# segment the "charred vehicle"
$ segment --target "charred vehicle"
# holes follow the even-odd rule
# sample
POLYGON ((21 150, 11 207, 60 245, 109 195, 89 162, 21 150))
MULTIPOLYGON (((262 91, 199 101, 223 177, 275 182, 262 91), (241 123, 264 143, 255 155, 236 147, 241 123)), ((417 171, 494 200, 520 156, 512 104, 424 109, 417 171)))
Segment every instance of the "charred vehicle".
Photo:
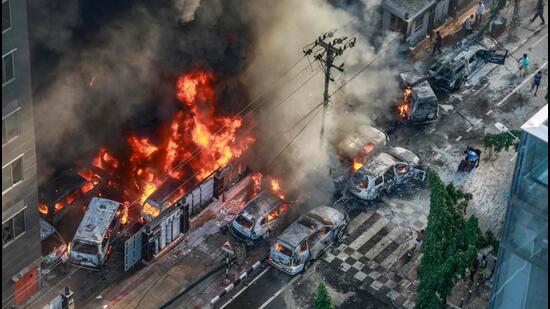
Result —
POLYGON ((437 98, 426 77, 414 72, 409 72, 400 74, 399 82, 403 92, 403 101, 398 107, 398 112, 400 119, 415 124, 420 124, 429 123, 437 120, 439 116, 439 103, 437 98))
POLYGON ((343 181, 346 176, 363 165, 368 160, 378 153, 384 150, 389 140, 388 135, 383 131, 375 127, 367 125, 362 125, 355 130, 350 134, 344 137, 340 142, 336 144, 336 153, 339 157, 332 161, 335 163, 330 167, 330 176, 338 183, 343 181))
POLYGON ((40 217, 40 228, 41 250, 42 259, 41 264, 42 268, 45 269, 49 268, 57 263, 62 259, 67 258, 67 245, 63 239, 63 238, 55 228, 46 221, 40 217))
POLYGON ((356 197, 362 200, 368 201, 372 201, 377 199, 384 193, 388 194, 396 188, 412 179, 420 181, 424 181, 426 177, 426 172, 422 166, 420 158, 418 155, 407 149, 400 147, 393 147, 387 151, 379 154, 365 165, 358 170, 351 176, 350 181, 349 192, 356 197))
POLYGON ((302 216, 279 236, 271 247, 268 262, 275 267, 284 272, 293 275, 306 270, 311 264, 317 258, 336 241, 341 239, 346 232, 348 221, 347 215, 343 212, 327 206, 321 206, 302 216))
POLYGON ((121 226, 122 208, 120 203, 107 199, 94 197, 90 203, 86 213, 83 218, 75 235, 69 253, 69 257, 72 264, 78 266, 95 270, 99 270, 107 259, 111 251, 113 241, 121 226))
POLYGON ((270 233, 279 226, 289 210, 290 204, 284 201, 280 198, 269 191, 266 190, 261 192, 244 206, 231 223, 230 230, 235 237, 249 245, 253 245, 270 233))
POLYGON ((39 211, 42 218, 56 225, 68 211, 73 203, 81 197, 84 193, 82 189, 87 182, 84 178, 72 170, 66 170, 58 175, 40 188, 40 192, 39 197, 40 201, 39 206, 39 211))
POLYGON ((433 86, 448 92, 456 91, 487 63, 492 63, 504 65, 508 54, 508 50, 501 48, 499 43, 493 38, 486 36, 479 36, 476 34, 472 34, 461 41, 453 48, 439 57, 434 64, 430 67, 428 72, 430 82, 433 86))

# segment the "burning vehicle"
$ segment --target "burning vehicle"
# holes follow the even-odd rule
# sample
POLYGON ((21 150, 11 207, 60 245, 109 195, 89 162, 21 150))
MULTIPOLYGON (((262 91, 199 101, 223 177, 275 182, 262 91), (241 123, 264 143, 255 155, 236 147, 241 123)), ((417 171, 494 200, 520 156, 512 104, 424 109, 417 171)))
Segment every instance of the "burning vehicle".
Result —
POLYGON ((91 201, 84 217, 73 239, 72 244, 69 250, 69 257, 72 264, 78 266, 95 270, 99 270, 106 261, 112 249, 112 243, 121 226, 122 216, 123 218, 122 204, 108 199, 95 197, 91 201))
POLYGON ((336 152, 338 156, 338 160, 334 160, 335 165, 330 167, 330 176, 338 183, 342 182, 351 172, 358 169, 376 154, 384 150, 389 140, 388 135, 383 131, 375 127, 367 125, 362 125, 355 130, 350 134, 344 137, 340 142, 336 144, 336 152))
POLYGON ((47 183, 41 188, 39 197, 40 201, 39 206, 39 212, 44 219, 54 224, 58 223, 68 210, 75 200, 81 197, 85 193, 82 189, 87 183, 86 179, 85 179, 72 170, 66 170, 47 183))
POLYGON ((428 72, 431 85, 448 92, 456 91, 487 63, 491 63, 504 65, 508 54, 508 50, 501 48, 499 42, 492 38, 487 36, 478 36, 478 34, 473 34, 460 41, 456 46, 440 56, 436 62, 430 67, 428 72))
POLYGON ((278 269, 291 275, 294 275, 307 269, 311 264, 317 258, 336 241, 340 240, 346 232, 348 221, 347 215, 343 212, 327 206, 321 206, 302 216, 279 236, 271 247, 268 262, 278 269))
POLYGON ((281 221, 285 218, 291 205, 280 197, 268 190, 264 190, 244 205, 232 222, 229 230, 235 237, 249 245, 253 245, 265 237, 275 229, 281 225, 281 221))
POLYGON ((433 122, 437 120, 439 116, 439 103, 437 98, 426 77, 423 76, 415 72, 408 72, 406 73, 401 73, 399 77, 400 86, 403 91, 403 100, 398 107, 398 115, 402 120, 416 124, 421 124, 433 122))
POLYGON ((355 172, 350 179, 349 193, 362 200, 369 201, 373 201, 380 197, 383 193, 388 194, 396 188, 412 179, 420 181, 424 181, 426 177, 426 172, 421 165, 421 160, 418 155, 407 149, 400 147, 394 147, 382 153, 381 153, 355 172))

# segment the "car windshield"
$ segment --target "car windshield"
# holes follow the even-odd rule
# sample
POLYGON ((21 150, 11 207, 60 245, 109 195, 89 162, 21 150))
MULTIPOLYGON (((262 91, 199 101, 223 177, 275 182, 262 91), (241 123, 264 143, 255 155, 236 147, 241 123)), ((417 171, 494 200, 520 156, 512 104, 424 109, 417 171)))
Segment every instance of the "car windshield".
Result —
POLYGON ((453 72, 447 68, 443 69, 439 72, 440 75, 446 79, 452 79, 453 75, 453 72))
POLYGON ((368 188, 368 178, 360 170, 358 171, 352 175, 352 181, 354 185, 364 189, 368 188))
POLYGON ((285 255, 289 257, 292 257, 292 250, 287 247, 283 244, 279 242, 276 242, 273 247, 276 251, 285 255))
POLYGON ((249 230, 253 228, 254 222, 248 219, 241 215, 240 215, 236 217, 236 222, 243 227, 249 230))
POLYGON ((95 255, 99 252, 98 251, 97 245, 92 245, 87 243, 79 242, 78 241, 73 244, 72 250, 77 252, 85 254, 95 255))
POLYGON ((313 219, 306 216, 304 216, 298 221, 299 223, 300 224, 310 229, 315 229, 315 228, 317 224, 313 219))

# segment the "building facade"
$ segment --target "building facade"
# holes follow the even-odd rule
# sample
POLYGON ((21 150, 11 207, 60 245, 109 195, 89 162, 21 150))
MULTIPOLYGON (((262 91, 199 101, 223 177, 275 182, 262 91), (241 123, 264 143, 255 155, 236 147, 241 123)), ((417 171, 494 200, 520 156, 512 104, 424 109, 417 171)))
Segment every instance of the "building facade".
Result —
POLYGON ((20 305, 40 288, 40 227, 37 200, 36 159, 34 137, 34 122, 31 89, 30 66, 26 1, 14 0, 2 0, 2 238, 2 308, 20 305))
POLYGON ((508 206, 502 235, 495 280, 490 301, 490 309, 529 309, 548 308, 548 157, 548 104, 522 127, 521 145, 518 155, 511 191, 511 199, 508 206))

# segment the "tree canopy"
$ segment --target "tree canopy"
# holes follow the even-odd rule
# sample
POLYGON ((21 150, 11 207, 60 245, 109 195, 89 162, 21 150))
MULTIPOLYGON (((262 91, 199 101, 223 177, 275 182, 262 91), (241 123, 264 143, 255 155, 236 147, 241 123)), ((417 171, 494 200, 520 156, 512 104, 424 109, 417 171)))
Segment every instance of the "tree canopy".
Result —
POLYGON ((330 296, 324 283, 325 282, 321 282, 317 290, 317 293, 315 301, 315 308, 318 309, 333 309, 334 307, 331 300, 330 296))
POLYGON ((505 132, 494 134, 488 134, 485 136, 483 141, 485 149, 492 149, 495 153, 499 153, 503 150, 508 151, 512 146, 515 151, 519 150, 520 143, 519 138, 521 134, 521 130, 513 130, 509 132, 511 133, 505 132), (512 135, 516 136, 518 138, 514 138, 512 135))
POLYGON ((428 171, 428 178, 431 191, 431 203, 427 226, 421 250, 423 254, 420 265, 417 272, 420 282, 417 293, 417 308, 427 308, 431 309, 446 308, 446 299, 451 293, 454 286, 460 277, 465 275, 465 271, 473 264, 477 257, 478 249, 484 241, 478 226, 477 219, 473 216, 466 220, 462 214, 468 203, 472 199, 472 195, 459 190, 451 184, 446 186, 434 171, 428 171))

